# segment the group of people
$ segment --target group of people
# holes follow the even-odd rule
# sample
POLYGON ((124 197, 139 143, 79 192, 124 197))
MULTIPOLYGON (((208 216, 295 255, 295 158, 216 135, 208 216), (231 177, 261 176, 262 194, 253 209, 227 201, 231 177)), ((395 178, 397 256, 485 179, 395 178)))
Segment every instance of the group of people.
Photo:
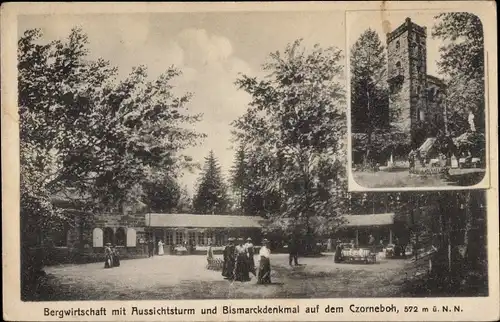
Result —
MULTIPOLYGON (((257 273, 254 258, 254 246, 251 238, 247 238, 246 243, 244 242, 243 238, 236 239, 232 237, 228 239, 228 245, 226 245, 223 251, 223 259, 222 276, 229 280, 245 282, 250 280, 250 273, 251 273, 258 278, 258 284, 271 284, 270 254, 269 243, 267 239, 263 239, 259 254, 259 265, 258 276, 257 273)), ((210 250, 207 256, 210 256, 210 250)))
POLYGON ((110 243, 106 243, 105 248, 104 246, 105 262, 105 268, 111 268, 120 266, 119 252, 118 252, 117 248, 110 243))

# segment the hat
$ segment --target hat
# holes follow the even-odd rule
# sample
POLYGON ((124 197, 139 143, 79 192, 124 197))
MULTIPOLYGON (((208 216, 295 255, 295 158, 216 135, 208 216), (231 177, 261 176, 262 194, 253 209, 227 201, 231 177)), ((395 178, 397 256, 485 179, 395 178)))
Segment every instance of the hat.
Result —
POLYGON ((238 238, 237 241, 239 241, 239 242, 244 240, 242 239, 244 238, 239 237, 241 238, 238 238))
POLYGON ((230 237, 229 236, 228 241, 233 241, 236 239, 232 237, 230 237))
POLYGON ((268 243, 269 242, 268 239, 264 238, 262 241, 262 244, 268 243))
POLYGON ((250 241, 251 241, 253 240, 249 237, 245 240, 250 241))
POLYGON ((107 243, 104 245, 108 246, 111 246, 111 243, 107 243))

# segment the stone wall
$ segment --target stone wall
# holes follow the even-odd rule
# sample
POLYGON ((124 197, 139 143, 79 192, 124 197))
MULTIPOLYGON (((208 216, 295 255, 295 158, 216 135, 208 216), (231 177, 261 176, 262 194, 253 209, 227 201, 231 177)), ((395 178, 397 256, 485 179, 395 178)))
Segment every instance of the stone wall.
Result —
POLYGON ((406 25, 404 24, 398 28, 387 36, 388 66, 388 76, 390 92, 389 111, 390 109, 391 126, 400 132, 409 132, 411 123, 410 114, 410 69, 409 44, 408 40, 409 31, 406 25))
POLYGON ((390 92, 389 108, 391 117, 391 125, 395 131, 410 134, 410 143, 414 146, 419 146, 426 138, 434 133, 436 128, 442 128, 444 123, 443 99, 441 95, 435 100, 429 101, 429 87, 440 87, 444 95, 443 85, 436 78, 429 78, 427 74, 427 50, 426 46, 427 28, 419 26, 407 18, 403 24, 387 35, 388 65, 388 77, 390 92), (429 79, 431 83, 427 84, 429 79))

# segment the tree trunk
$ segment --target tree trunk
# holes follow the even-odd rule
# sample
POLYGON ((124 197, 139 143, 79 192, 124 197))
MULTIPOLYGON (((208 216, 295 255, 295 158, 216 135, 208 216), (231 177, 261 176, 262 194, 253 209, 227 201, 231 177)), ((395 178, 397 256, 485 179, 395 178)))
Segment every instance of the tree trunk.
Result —
POLYGON ((471 268, 475 267, 477 263, 477 258, 475 255, 475 251, 474 246, 478 246, 471 242, 471 237, 472 229, 474 225, 474 215, 472 212, 471 192, 469 190, 466 194, 464 209, 465 213, 465 222, 464 233, 463 246, 465 250, 464 258, 466 267, 471 268))
POLYGON ((367 133, 367 143, 365 155, 365 167, 371 165, 371 159, 372 141, 373 125, 370 123, 373 122, 372 117, 370 99, 370 94, 368 88, 368 84, 366 85, 367 107, 368 124, 367 133))

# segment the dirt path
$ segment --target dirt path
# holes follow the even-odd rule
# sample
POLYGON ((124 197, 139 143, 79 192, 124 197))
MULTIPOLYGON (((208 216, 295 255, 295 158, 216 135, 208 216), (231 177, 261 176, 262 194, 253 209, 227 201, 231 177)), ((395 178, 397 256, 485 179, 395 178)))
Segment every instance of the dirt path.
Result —
POLYGON ((48 283, 37 300, 118 300, 191 299, 242 298, 271 298, 350 297, 397 296, 404 273, 404 262, 400 260, 384 260, 372 265, 360 264, 335 264, 331 256, 316 258, 301 258, 299 267, 289 267, 287 255, 277 254, 272 257, 272 285, 257 285, 255 276, 247 283, 236 282, 232 283, 223 279, 220 272, 205 269, 206 260, 204 256, 166 256, 122 261, 121 266, 113 269, 104 269, 102 263, 96 263, 80 265, 65 265, 49 267, 45 270, 49 275, 48 283))

